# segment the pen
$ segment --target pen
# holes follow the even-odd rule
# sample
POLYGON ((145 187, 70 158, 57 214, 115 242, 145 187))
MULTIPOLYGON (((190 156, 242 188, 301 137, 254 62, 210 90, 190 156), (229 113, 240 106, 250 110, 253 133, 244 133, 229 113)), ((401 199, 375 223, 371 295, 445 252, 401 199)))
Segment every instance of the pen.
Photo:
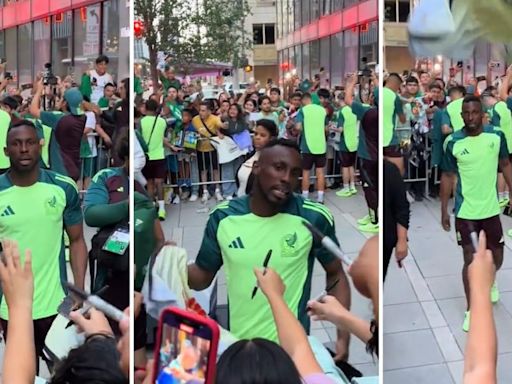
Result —
POLYGON ((95 295, 91 295, 85 292, 71 284, 66 282, 65 285, 71 292, 84 301, 86 301, 93 307, 98 310, 102 312, 108 317, 119 322, 124 319, 126 319, 126 315, 120 310, 99 297, 95 295))
POLYGON ((308 222, 302 221, 303 225, 307 227, 310 231, 315 239, 321 242, 325 249, 326 249, 332 254, 340 259, 344 263, 349 266, 354 262, 350 258, 345 255, 334 241, 320 232, 318 229, 308 222))
MULTIPOLYGON (((264 268, 263 275, 265 275, 266 271, 272 252, 272 250, 269 250, 264 260, 263 267, 264 268)), ((252 300, 255 296, 258 288, 258 285, 256 284, 252 292, 251 298, 252 300)))
POLYGON ((315 301, 321 302, 330 291, 335 288, 338 283, 339 283, 340 279, 338 279, 328 287, 320 294, 313 299, 315 301))

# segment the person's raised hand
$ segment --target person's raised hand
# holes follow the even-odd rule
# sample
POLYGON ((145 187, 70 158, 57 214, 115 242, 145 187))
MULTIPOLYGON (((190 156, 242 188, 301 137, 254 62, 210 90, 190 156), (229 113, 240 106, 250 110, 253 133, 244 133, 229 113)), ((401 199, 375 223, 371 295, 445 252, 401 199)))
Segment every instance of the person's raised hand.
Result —
POLYGON ((34 286, 34 282, 32 270, 31 254, 31 250, 26 250, 24 262, 22 266, 20 259, 20 252, 17 242, 9 240, 3 240, 3 260, 0 261, 0 279, 4 297, 10 311, 19 309, 32 311, 34 286))
POLYGON ((80 331, 84 332, 86 336, 97 333, 108 335, 114 335, 108 321, 104 314, 94 308, 91 308, 85 318, 79 311, 70 312, 70 318, 78 327, 80 331))
POLYGON ((267 298, 276 297, 282 297, 284 293, 286 288, 281 278, 274 270, 270 268, 266 268, 266 270, 259 268, 255 268, 254 271, 257 279, 258 285, 267 298))
POLYGON ((334 296, 327 295, 320 301, 310 300, 307 305, 308 311, 308 315, 315 321, 328 321, 332 323, 338 323, 342 320, 343 316, 348 311, 334 296))
POLYGON ((473 260, 468 268, 468 278, 472 289, 489 291, 495 279, 496 268, 494 262, 492 253, 487 247, 486 235, 483 229, 480 233, 479 238, 478 248, 473 256, 473 260))

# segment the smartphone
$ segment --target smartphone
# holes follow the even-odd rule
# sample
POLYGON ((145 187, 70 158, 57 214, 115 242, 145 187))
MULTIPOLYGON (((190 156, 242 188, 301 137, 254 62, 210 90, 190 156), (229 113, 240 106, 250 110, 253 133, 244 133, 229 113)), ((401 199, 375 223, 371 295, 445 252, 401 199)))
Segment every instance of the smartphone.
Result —
POLYGON ((161 314, 155 343, 154 362, 154 372, 153 383, 164 383, 185 384, 191 382, 203 382, 207 384, 213 384, 215 380, 215 370, 217 359, 217 353, 220 334, 219 328, 216 322, 208 318, 174 307, 167 307, 161 314))

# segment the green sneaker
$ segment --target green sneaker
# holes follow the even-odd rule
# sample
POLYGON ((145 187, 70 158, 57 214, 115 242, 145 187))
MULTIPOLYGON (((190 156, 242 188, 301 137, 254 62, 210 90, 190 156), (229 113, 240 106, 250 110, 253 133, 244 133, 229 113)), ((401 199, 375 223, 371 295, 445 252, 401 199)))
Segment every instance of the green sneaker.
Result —
POLYGON ((502 208, 506 207, 509 203, 511 201, 507 198, 503 199, 499 201, 499 206, 502 208))
POLYGON ((469 331, 470 323, 470 312, 466 310, 464 320, 462 328, 464 332, 468 332, 469 331))
POLYGON ((374 224, 370 222, 371 223, 369 223, 365 225, 361 225, 357 228, 361 231, 364 232, 374 233, 378 233, 379 231, 379 226, 378 224, 374 224))
POLYGON ((498 302, 500 298, 500 293, 496 283, 495 281, 491 288, 491 302, 494 304, 498 302))
POLYGON ((158 216, 160 221, 164 221, 166 218, 166 211, 164 210, 159 210, 158 212, 158 216))
POLYGON ((342 197, 350 197, 352 194, 351 190, 348 188, 344 188, 335 193, 337 196, 342 197))
POLYGON ((358 192, 356 188, 354 187, 352 187, 349 189, 352 195, 356 195, 358 192))
POLYGON ((370 223, 371 221, 371 219, 369 215, 367 215, 362 218, 356 221, 360 225, 366 225, 370 223))

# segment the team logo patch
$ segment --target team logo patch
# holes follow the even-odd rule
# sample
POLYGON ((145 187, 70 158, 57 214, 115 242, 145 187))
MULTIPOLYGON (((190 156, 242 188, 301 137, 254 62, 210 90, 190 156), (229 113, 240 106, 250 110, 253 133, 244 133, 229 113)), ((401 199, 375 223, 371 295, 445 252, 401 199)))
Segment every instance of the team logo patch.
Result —
POLYGON ((290 256, 294 256, 294 255, 296 251, 296 246, 298 238, 297 234, 295 231, 294 233, 288 234, 284 236, 281 242, 281 254, 283 257, 290 256))
POLYGON ((0 210, 0 217, 4 217, 11 216, 15 215, 15 213, 11 206, 9 205, 0 210))

